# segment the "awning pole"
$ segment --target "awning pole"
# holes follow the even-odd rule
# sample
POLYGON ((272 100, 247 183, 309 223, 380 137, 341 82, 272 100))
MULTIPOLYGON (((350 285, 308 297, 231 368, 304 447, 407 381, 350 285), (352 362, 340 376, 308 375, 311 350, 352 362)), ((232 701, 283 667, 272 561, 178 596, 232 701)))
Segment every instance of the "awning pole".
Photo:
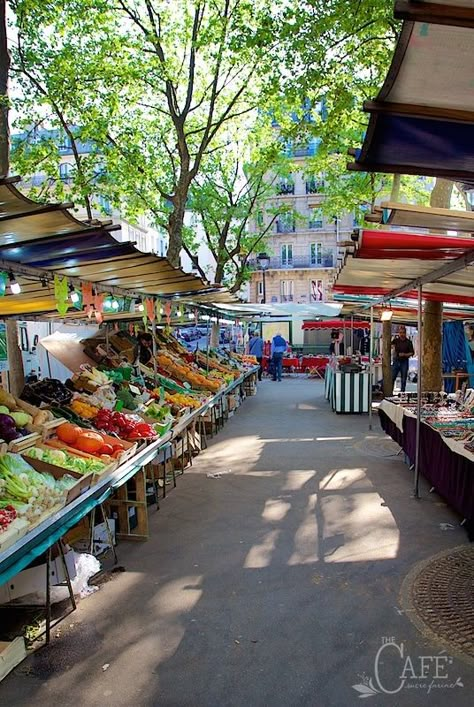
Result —
POLYGON ((373 355, 374 331, 373 310, 373 306, 371 306, 370 311, 370 324, 369 365, 369 388, 368 392, 369 420, 369 430, 372 430, 372 396, 373 374, 373 355))
POLYGON ((417 358, 418 362, 417 373, 417 408, 416 431, 415 454, 414 487, 414 498, 420 498, 419 487, 419 474, 420 442, 421 418, 422 376, 421 355, 423 342, 422 323, 422 285, 418 285, 418 354, 417 358))
POLYGON ((354 355, 354 318, 352 314, 351 317, 351 355, 354 355))
POLYGON ((155 388, 158 387, 157 362, 157 358, 156 357, 157 353, 156 336, 156 323, 154 319, 152 322, 152 344, 153 362, 153 366, 154 378, 155 388))

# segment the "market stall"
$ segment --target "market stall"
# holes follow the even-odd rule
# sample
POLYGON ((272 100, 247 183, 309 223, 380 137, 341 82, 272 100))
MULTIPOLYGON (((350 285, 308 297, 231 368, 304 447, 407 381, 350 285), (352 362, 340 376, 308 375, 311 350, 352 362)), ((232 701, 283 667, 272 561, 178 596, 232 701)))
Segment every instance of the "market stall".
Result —
MULTIPOLYGON (((421 474, 430 484, 471 526, 474 522, 474 446, 472 442, 474 438, 474 419, 472 415, 474 396, 474 391, 470 390, 466 393, 448 397, 444 394, 425 393, 422 398, 419 449, 419 469, 421 474)), ((378 409, 382 428, 402 447, 411 465, 415 463, 416 451, 417 395, 409 394, 395 399, 382 401, 378 409)))
POLYGON ((371 377, 368 365, 360 363, 360 357, 333 357, 326 367, 325 376, 325 397, 330 402, 332 410, 337 413, 368 413, 371 399, 370 395, 371 377))

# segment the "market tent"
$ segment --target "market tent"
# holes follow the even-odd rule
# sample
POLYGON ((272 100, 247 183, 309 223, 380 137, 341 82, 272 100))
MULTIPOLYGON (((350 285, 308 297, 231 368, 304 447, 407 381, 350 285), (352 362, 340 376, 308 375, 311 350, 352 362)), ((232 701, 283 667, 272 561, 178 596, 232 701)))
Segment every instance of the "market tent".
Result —
MULTIPOLYGON (((365 101, 364 110, 372 114, 362 148, 352 151, 356 160, 348 166, 351 170, 384 172, 433 176, 468 182, 474 181, 474 96, 470 79, 474 71, 473 33, 472 25, 464 26, 436 24, 424 20, 420 22, 404 22, 388 75, 375 101, 365 101)), ((465 10, 472 17, 472 3, 465 10)), ((426 3, 403 3, 412 7, 426 3)), ((438 3, 441 13, 445 3, 438 3)))
POLYGON ((474 233, 474 212, 440 208, 426 207, 410 204, 391 202, 382 202, 380 208, 376 208, 368 220, 375 221, 392 226, 403 226, 420 229, 428 229, 433 232, 452 231, 459 232, 474 233))
POLYGON ((394 14, 397 19, 402 19, 428 23, 444 24, 469 27, 474 28, 474 9, 472 0, 396 0, 395 5, 394 14))
POLYGON ((332 329, 361 328, 370 329, 370 323, 363 321, 354 321, 341 319, 342 320, 305 321, 301 328, 305 330, 332 329))
MULTIPOLYGON (((339 270, 333 286, 334 291, 350 295, 364 294, 382 296, 393 292, 394 296, 405 287, 407 283, 437 270, 442 265, 460 264, 458 271, 441 276, 434 282, 427 283, 423 289, 423 298, 432 300, 470 305, 474 305, 474 269, 469 265, 462 267, 461 259, 467 254, 474 257, 474 239, 468 238, 383 231, 362 230, 357 241, 346 248, 343 264, 339 270)), ((416 291, 412 290, 404 293, 404 297, 417 297, 416 291)))
MULTIPOLYGON (((387 309, 387 304, 376 304, 380 297, 360 294, 351 295, 347 294, 335 293, 334 296, 335 300, 343 303, 342 316, 347 318, 355 314, 361 316, 363 312, 373 305, 375 319, 380 318, 381 312, 387 309)), ((400 297, 397 297, 390 300, 390 308, 393 322, 402 322, 416 324, 418 317, 418 313, 416 308, 412 299, 400 297)), ((474 307, 449 303, 443 306, 443 318, 446 320, 461 320, 474 319, 474 307)))
POLYGON ((100 290, 123 294, 166 296, 210 292, 220 294, 222 289, 205 282, 200 278, 172 266, 167 259, 138 251, 131 242, 120 243, 110 233, 121 228, 109 222, 92 221, 84 222, 75 218, 68 210, 73 204, 39 204, 24 196, 16 187, 19 177, 0 179, 0 268, 13 272, 21 288, 21 294, 11 294, 9 287, 0 301, 0 316, 13 316, 23 314, 36 314, 56 311, 53 276, 66 277, 76 285, 83 281, 92 283, 100 290))

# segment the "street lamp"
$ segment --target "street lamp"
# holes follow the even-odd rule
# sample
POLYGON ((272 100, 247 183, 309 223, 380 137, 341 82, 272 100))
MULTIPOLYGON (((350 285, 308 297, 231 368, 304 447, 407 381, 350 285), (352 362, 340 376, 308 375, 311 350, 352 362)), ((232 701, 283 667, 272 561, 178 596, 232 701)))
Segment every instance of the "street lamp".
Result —
POLYGON ((263 291, 263 304, 267 303, 266 302, 266 289, 265 276, 265 272, 268 268, 270 264, 270 257, 264 252, 257 255, 257 260, 259 267, 262 271, 263 291))

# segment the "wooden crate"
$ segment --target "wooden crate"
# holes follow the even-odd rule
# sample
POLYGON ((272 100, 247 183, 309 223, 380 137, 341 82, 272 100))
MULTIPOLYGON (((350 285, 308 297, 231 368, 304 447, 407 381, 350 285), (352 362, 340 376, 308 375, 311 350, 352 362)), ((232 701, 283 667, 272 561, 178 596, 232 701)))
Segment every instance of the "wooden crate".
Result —
POLYGON ((140 469, 127 483, 117 489, 113 497, 106 502, 107 516, 115 520, 116 534, 117 539, 128 540, 147 540, 149 536, 146 488, 147 482, 145 469, 140 469))

